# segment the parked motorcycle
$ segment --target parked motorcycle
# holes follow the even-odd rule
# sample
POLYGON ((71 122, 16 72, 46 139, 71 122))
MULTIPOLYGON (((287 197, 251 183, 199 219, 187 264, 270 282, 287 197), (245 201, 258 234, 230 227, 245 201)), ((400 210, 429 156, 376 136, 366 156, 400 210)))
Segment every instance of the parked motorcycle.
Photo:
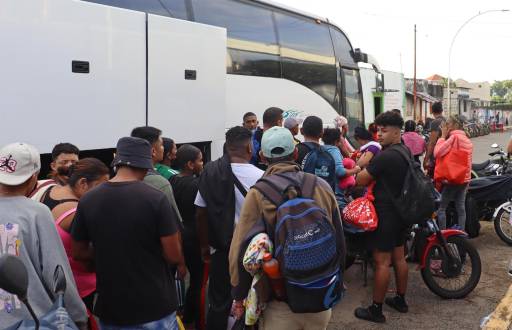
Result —
POLYGON ((502 147, 495 143, 490 146, 495 149, 498 149, 488 154, 492 158, 481 163, 472 163, 471 179, 475 178, 496 175, 501 175, 505 174, 510 173, 512 169, 510 168, 509 163, 509 156, 504 152, 502 147))
MULTIPOLYGON (((413 261, 418 261, 423 280, 431 291, 441 297, 451 299, 458 299, 463 298, 473 291, 479 281, 481 274, 481 261, 477 250, 468 240, 468 235, 463 231, 454 229, 440 230, 435 219, 437 215, 434 213, 432 217, 422 225, 416 225, 412 228, 408 239, 405 245, 406 253, 411 256, 413 261)), ((367 281, 367 266, 371 257, 364 243, 366 233, 346 223, 343 223, 347 245, 347 268, 358 259, 362 261, 365 285, 367 281)), ((437 207, 439 207, 441 195, 437 194, 437 207)))
MULTIPOLYGON (((478 178, 471 180, 468 187, 465 206, 466 214, 466 219, 465 230, 471 238, 478 237, 480 230, 480 225, 479 221, 494 221, 496 231, 499 237, 507 243, 507 239, 512 243, 512 228, 508 231, 508 226, 499 219, 506 221, 507 217, 506 213, 497 214, 500 208, 505 208, 506 204, 512 197, 512 175, 503 175, 501 176, 493 176, 478 178)), ((446 210, 447 226, 450 227, 457 224, 457 212, 452 202, 446 210)))
POLYGON ((496 233, 500 238, 504 242, 509 245, 512 245, 512 220, 511 216, 512 210, 512 198, 509 198, 509 200, 497 207, 496 211, 495 211, 493 220, 496 233))
POLYGON ((64 306, 64 295, 66 288, 66 280, 63 269, 60 265, 56 267, 54 274, 54 286, 53 291, 55 295, 54 303, 51 309, 45 315, 40 318, 36 316, 32 308, 28 299, 27 294, 29 283, 28 273, 25 265, 18 257, 5 254, 0 259, 0 288, 12 294, 16 295, 21 302, 26 306, 33 320, 23 320, 5 330, 30 330, 34 329, 49 330, 79 330, 69 316, 64 306))
POLYGON ((460 299, 466 297, 478 285, 481 274, 481 262, 479 254, 477 250, 469 241, 466 233, 462 230, 452 229, 441 230, 437 224, 435 213, 423 226, 415 225, 412 230, 408 241, 406 245, 411 250, 407 251, 410 255, 415 255, 415 260, 419 262, 419 268, 423 279, 428 288, 434 293, 443 298, 452 299, 460 299))

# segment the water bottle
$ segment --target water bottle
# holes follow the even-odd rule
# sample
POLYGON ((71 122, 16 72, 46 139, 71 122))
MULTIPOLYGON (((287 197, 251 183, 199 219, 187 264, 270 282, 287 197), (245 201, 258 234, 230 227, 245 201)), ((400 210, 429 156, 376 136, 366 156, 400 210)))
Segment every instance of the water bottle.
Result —
POLYGON ((284 281, 279 268, 279 263, 270 253, 266 253, 263 257, 263 269, 269 278, 273 293, 276 299, 282 301, 286 299, 286 290, 284 285, 284 281))

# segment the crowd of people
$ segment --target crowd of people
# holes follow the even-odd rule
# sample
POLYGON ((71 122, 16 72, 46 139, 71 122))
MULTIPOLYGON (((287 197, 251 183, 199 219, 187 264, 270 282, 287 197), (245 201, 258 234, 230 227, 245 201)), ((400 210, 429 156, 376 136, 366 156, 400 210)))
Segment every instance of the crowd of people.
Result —
MULTIPOLYGON (((29 144, 15 143, 0 148, 0 254, 18 255, 27 267, 30 284, 28 294, 36 314, 40 316, 50 309, 53 297, 50 292, 55 265, 62 265, 68 281, 65 299, 68 312, 79 328, 86 329, 99 318, 100 329, 178 329, 179 319, 189 329, 227 329, 230 320, 265 329, 325 329, 331 317, 331 309, 343 295, 346 246, 341 212, 348 203, 372 185, 379 222, 377 229, 366 236, 367 246, 375 262, 373 301, 369 306, 355 309, 356 318, 384 323, 383 302, 401 313, 407 313, 406 295, 408 271, 403 248, 407 231, 391 198, 401 193, 409 162, 393 149, 404 148, 418 164, 424 154, 423 166, 433 178, 442 170, 436 168, 449 154, 463 155, 471 165, 472 145, 462 130, 463 123, 458 116, 442 117, 442 105, 434 104, 429 144, 417 133, 415 121, 404 122, 399 110, 381 113, 369 127, 355 127, 351 136, 347 118, 339 115, 328 129, 320 117, 284 118, 282 109, 273 107, 264 111, 261 128, 256 114, 249 112, 243 116, 241 124, 226 131, 223 157, 204 164, 202 150, 190 144, 178 146, 155 127, 136 127, 129 136, 119 138, 111 168, 95 158, 80 158, 79 148, 69 143, 59 143, 53 150, 49 180, 38 180, 41 165, 39 152, 29 144), (269 284, 262 268, 264 252, 270 252, 279 263, 282 283, 272 277, 269 284), (312 291, 299 280, 292 282, 289 278, 308 279, 309 283, 324 283, 330 294, 316 302, 316 295, 326 294, 317 287, 312 291), (395 270, 396 295, 386 298, 391 275, 390 264, 395 270), (186 277, 188 283, 183 307, 178 298, 181 284, 186 277), (208 312, 203 320, 205 281, 208 277, 208 312), (313 256, 317 243, 320 250, 324 264, 316 266, 313 256), (301 249, 302 244, 308 248, 302 252, 302 263, 294 259, 293 250, 301 249), (321 271, 305 272, 305 269, 330 269, 326 277, 318 278, 321 271), (284 298, 275 289, 280 282, 288 294, 284 298), (288 225, 287 217, 301 219, 293 225, 288 225), (308 212, 319 212, 315 219, 307 218, 308 212)), ((463 230, 465 221, 464 203, 470 169, 465 169, 463 181, 453 183, 442 179, 437 182, 442 191, 439 225, 446 228, 445 210, 449 202, 454 201, 458 211, 459 225, 463 230)), ((0 289, 0 329, 31 317, 16 297, 0 289)))

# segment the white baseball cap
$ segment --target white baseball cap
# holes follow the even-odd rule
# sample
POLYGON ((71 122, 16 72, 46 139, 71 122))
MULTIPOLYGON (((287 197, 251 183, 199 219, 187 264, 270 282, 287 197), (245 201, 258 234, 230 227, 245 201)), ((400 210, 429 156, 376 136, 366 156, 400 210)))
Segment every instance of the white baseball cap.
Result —
POLYGON ((0 149, 0 184, 12 186, 20 185, 28 180, 31 176, 39 171, 41 167, 40 159, 40 155, 36 148, 30 145, 23 143, 13 143, 8 145, 7 145, 0 149))

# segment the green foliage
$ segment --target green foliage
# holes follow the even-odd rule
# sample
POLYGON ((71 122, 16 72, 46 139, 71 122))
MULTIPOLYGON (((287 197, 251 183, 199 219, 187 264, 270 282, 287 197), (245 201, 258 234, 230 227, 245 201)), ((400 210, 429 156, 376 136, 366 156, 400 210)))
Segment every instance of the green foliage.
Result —
POLYGON ((500 103, 505 102, 512 102, 512 80, 505 80, 501 81, 496 81, 492 84, 491 89, 491 93, 493 97, 493 101, 500 102, 500 103))
MULTIPOLYGON (((443 87, 447 87, 448 85, 448 79, 443 77, 442 82, 443 87)), ((450 88, 455 88, 457 87, 455 81, 451 79, 450 80, 450 88)))

